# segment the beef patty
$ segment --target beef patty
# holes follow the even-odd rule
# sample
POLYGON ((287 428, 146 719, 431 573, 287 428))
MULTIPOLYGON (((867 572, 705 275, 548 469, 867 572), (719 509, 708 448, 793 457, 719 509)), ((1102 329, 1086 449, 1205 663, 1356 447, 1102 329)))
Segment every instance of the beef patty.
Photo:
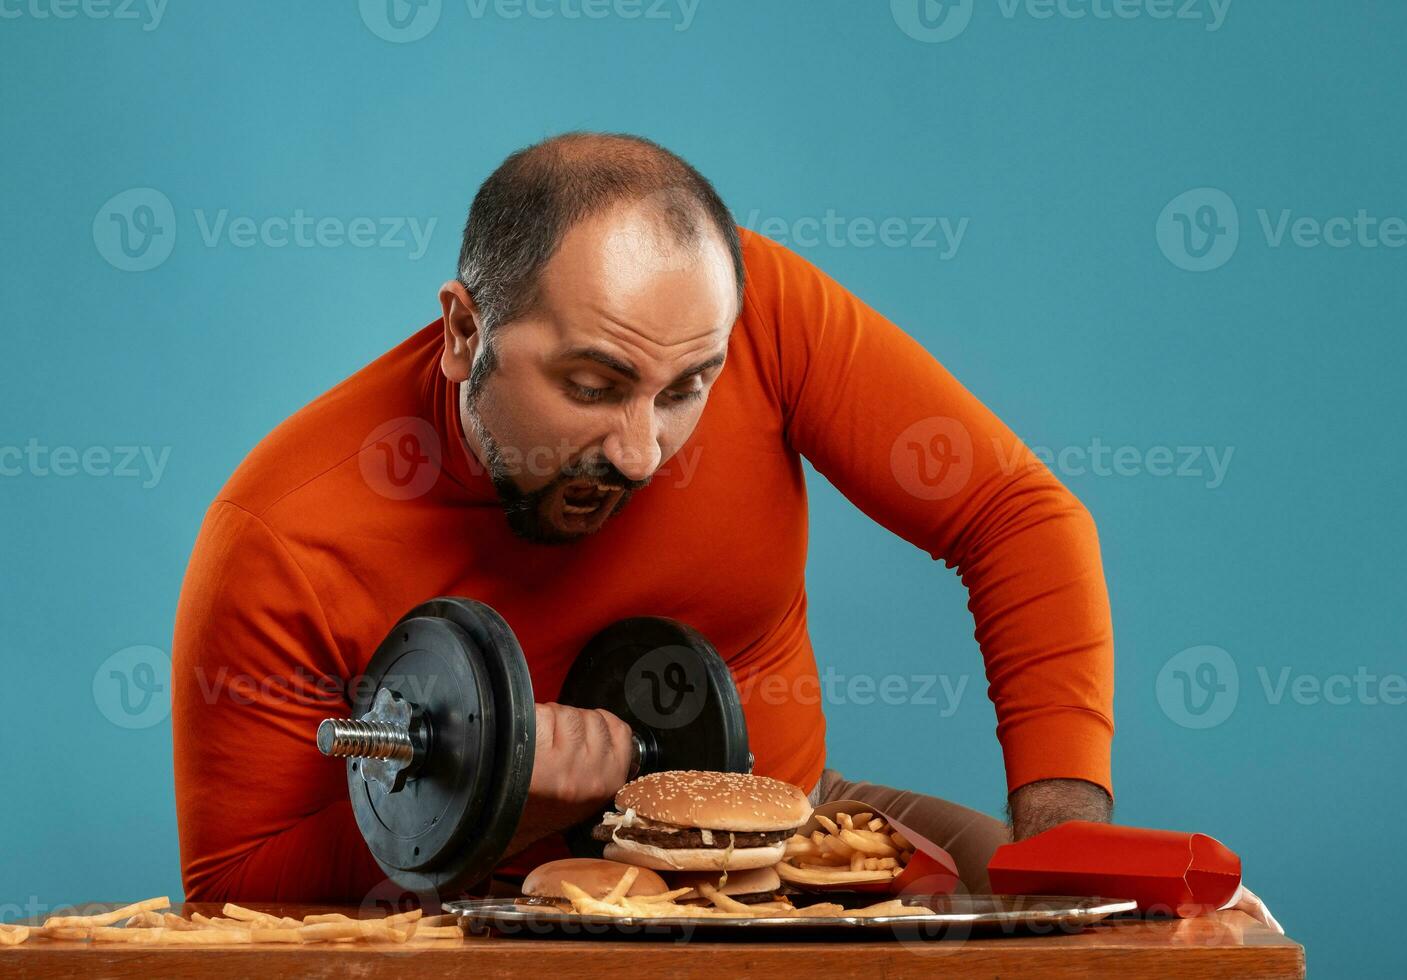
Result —
POLYGON ((727 848, 731 837, 735 848, 747 848, 771 846, 786 840, 795 831, 757 832, 734 832, 711 830, 713 844, 706 843, 700 830, 683 828, 673 832, 641 827, 621 827, 617 829, 604 824, 599 824, 592 830, 592 837, 599 841, 611 842, 614 828, 619 838, 642 844, 663 848, 727 848))

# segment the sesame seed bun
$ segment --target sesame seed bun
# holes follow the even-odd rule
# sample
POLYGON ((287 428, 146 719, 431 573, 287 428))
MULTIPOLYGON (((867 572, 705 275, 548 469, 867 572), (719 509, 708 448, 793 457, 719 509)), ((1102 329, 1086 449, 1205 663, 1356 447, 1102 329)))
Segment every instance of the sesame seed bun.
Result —
MULTIPOLYGON (((565 879, 594 898, 600 899, 615 886, 631 865, 610 860, 586 858, 570 858, 551 861, 539 866, 527 875, 522 884, 522 891, 525 896, 548 898, 566 898, 565 893, 560 884, 565 879)), ((637 864, 638 876, 627 893, 628 896, 656 895, 670 890, 664 879, 648 868, 637 864)))
POLYGON ((743 832, 766 832, 791 830, 805 823, 813 813, 810 802, 800 788, 773 778, 748 774, 695 771, 665 771, 646 775, 624 786, 615 797, 616 808, 621 811, 632 810, 645 819, 687 827, 743 832))
POLYGON ((604 854, 609 859, 660 871, 730 871, 769 867, 778 863, 785 857, 785 844, 768 847, 737 848, 730 851, 724 848, 664 848, 627 840, 608 842, 604 848, 604 854))
POLYGON ((734 896, 776 892, 781 886, 781 880, 773 865, 754 869, 738 870, 729 869, 726 882, 719 888, 720 872, 681 872, 670 876, 670 882, 675 888, 686 887, 697 889, 700 884, 711 885, 727 896, 734 896))

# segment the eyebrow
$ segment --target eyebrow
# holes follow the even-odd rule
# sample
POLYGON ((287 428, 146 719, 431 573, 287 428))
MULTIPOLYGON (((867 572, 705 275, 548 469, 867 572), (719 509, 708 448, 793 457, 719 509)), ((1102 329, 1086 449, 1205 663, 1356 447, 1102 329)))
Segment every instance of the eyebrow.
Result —
MULTIPOLYGON (((639 371, 632 364, 601 349, 589 347, 575 347, 566 350, 557 356, 557 361, 589 360, 602 365, 634 381, 640 381, 639 371)), ((677 384, 709 369, 723 365, 727 354, 721 353, 694 365, 682 372, 670 384, 677 384)))

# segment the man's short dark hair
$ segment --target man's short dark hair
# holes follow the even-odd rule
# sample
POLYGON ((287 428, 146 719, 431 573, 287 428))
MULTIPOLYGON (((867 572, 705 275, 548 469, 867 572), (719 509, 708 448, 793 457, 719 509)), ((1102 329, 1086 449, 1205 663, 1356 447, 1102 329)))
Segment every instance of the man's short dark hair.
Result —
POLYGON ((485 331, 531 312, 536 301, 540 273, 573 225, 616 204, 647 199, 655 204, 678 245, 694 246, 710 225, 721 237, 732 259, 740 308, 745 277, 741 246, 734 218, 710 182, 685 160, 646 138, 625 134, 573 132, 553 137, 512 153, 481 186, 472 203, 465 226, 457 278, 475 300, 485 331))

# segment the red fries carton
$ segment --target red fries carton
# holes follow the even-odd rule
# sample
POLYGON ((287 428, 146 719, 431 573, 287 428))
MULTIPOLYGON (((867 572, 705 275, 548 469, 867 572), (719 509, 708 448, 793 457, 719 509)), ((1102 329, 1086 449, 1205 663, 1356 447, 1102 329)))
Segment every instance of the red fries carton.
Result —
POLYGON ((1234 896, 1241 882, 1241 858, 1208 835, 1070 821, 1023 841, 999 847, 988 866, 991 889, 998 894, 1036 894, 1109 897, 1136 900, 1141 910, 1188 917, 1221 908, 1234 896))
POLYGON ((883 894, 907 894, 921 892, 927 894, 948 894, 956 889, 959 881, 958 870, 951 856, 945 850, 873 805, 855 800, 836 800, 818 806, 809 820, 798 832, 807 837, 814 831, 828 832, 816 817, 823 816, 834 822, 836 815, 843 812, 852 815, 866 812, 884 819, 891 829, 898 831, 914 847, 915 853, 899 875, 884 881, 813 884, 786 880, 787 885, 800 891, 813 892, 841 891, 883 894))

